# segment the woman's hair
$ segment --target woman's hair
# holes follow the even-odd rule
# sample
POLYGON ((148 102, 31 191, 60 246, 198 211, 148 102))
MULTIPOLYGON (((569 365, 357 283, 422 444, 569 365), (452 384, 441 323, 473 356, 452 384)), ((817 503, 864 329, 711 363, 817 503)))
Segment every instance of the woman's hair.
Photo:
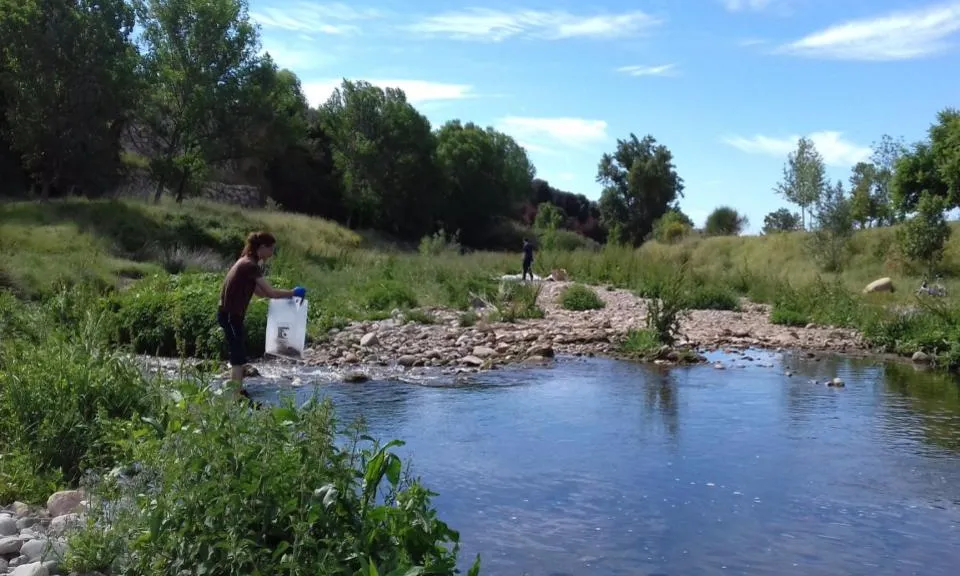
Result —
POLYGON ((241 256, 246 257, 251 257, 256 258, 260 247, 270 247, 276 245, 276 240, 274 236, 268 232, 261 231, 250 233, 247 237, 241 256))

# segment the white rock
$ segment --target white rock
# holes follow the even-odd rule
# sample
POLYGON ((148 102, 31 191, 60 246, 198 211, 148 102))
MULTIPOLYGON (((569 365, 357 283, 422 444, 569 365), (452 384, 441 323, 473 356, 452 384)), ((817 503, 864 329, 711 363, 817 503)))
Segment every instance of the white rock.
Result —
POLYGON ((473 353, 472 355, 482 359, 491 357, 496 355, 496 351, 488 347, 484 346, 478 346, 473 349, 473 353))
POLYGON ((38 562, 31 563, 19 566, 12 571, 10 576, 49 576, 49 571, 42 563, 38 562))
POLYGON ((472 355, 469 355, 461 359, 461 362, 465 364, 478 367, 482 366, 485 363, 482 359, 472 355))
POLYGON ((25 543, 21 547, 20 554, 28 557, 30 562, 54 560, 62 559, 65 554, 67 547, 66 543, 61 541, 36 539, 25 543))
POLYGON ((48 535, 55 537, 63 535, 65 532, 74 527, 79 526, 80 522, 80 518, 78 514, 74 513, 70 513, 53 518, 47 531, 48 535))
POLYGON ((12 516, 2 516, 0 519, 0 537, 7 536, 16 535, 19 531, 17 527, 17 522, 12 516))
POLYGON ((64 515, 81 511, 81 503, 85 500, 85 495, 82 490, 71 490, 57 492, 51 495, 47 501, 47 509, 51 517, 55 518, 64 515))
POLYGON ((371 332, 366 334, 361 338, 360 343, 362 347, 376 346, 380 342, 376 333, 371 332))
POLYGON ((18 553, 22 544, 22 540, 17 536, 8 536, 0 538, 0 555, 10 555, 18 553))

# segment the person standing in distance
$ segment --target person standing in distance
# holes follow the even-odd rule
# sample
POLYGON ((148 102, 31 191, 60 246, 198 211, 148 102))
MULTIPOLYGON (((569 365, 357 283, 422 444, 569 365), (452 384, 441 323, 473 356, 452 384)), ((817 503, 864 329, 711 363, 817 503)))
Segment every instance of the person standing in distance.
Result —
POLYGON ((523 276, 523 280, 526 281, 527 274, 529 273, 531 281, 535 278, 532 271, 533 255, 533 246, 526 237, 523 240, 523 276))
POLYGON ((227 272, 221 288, 217 314, 217 320, 224 332, 229 351, 229 359, 231 366, 231 380, 235 386, 235 396, 250 397, 242 385, 245 366, 248 362, 245 345, 244 319, 250 302, 253 295, 270 299, 303 298, 306 293, 304 288, 298 286, 292 290, 276 289, 271 286, 264 276, 260 264, 266 261, 274 255, 276 240, 272 234, 260 231, 249 234, 240 257, 227 272))

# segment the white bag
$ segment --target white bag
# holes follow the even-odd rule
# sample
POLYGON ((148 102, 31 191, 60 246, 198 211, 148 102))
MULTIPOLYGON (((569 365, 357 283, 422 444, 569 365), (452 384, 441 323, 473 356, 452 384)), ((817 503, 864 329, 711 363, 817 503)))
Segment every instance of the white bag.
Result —
POLYGON ((307 299, 290 298, 286 299, 270 299, 267 320, 265 353, 275 356, 301 358, 304 351, 307 327, 308 303, 307 299))

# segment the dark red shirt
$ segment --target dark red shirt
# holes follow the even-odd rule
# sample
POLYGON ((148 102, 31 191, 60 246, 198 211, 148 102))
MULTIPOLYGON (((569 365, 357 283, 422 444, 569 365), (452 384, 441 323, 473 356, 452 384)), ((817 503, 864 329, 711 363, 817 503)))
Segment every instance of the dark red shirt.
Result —
POLYGON ((250 257, 241 257, 231 268, 226 275, 220 292, 219 307, 220 311, 243 317, 255 291, 257 280, 262 276, 262 272, 257 261, 250 257))

